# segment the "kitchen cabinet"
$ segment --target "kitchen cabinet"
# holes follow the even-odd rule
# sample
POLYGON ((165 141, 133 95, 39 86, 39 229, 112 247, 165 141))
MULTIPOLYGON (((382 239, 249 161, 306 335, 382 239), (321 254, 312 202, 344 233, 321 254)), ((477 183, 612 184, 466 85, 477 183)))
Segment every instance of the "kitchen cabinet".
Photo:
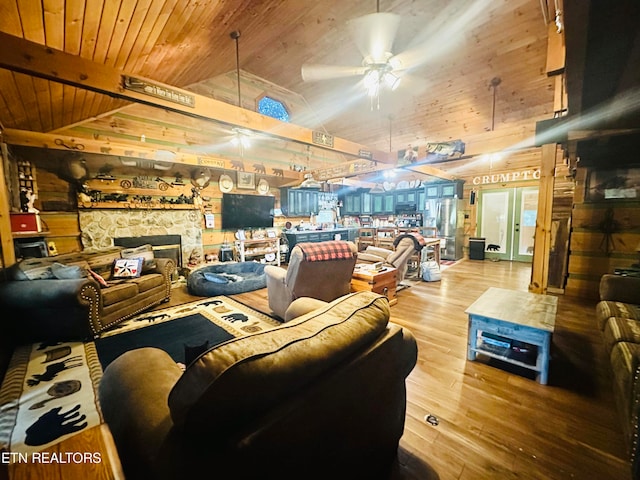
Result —
POLYGON ((357 215, 361 213, 361 204, 362 196, 360 192, 356 193, 350 193, 345 196, 344 205, 344 214, 349 215, 357 215))
POLYGON ((313 214, 317 214, 319 209, 319 192, 314 190, 296 189, 290 188, 288 189, 281 189, 281 203, 286 197, 286 205, 282 205, 284 211, 286 208, 286 215, 291 216, 307 216, 313 214))
POLYGON ((362 195, 361 206, 362 204, 361 213, 364 214, 371 214, 373 210, 372 209, 372 194, 367 192, 363 192, 362 195))

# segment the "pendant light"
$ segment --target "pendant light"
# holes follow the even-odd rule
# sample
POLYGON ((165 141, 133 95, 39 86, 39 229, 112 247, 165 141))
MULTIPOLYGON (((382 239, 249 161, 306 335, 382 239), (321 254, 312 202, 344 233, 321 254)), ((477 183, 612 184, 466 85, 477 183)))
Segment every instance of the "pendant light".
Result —
MULTIPOLYGON (((239 148, 240 156, 244 157, 244 150, 250 148, 251 144, 250 139, 252 131, 242 128, 236 127, 232 129, 234 135, 231 141, 231 143, 239 148)), ((235 30, 230 33, 230 38, 235 41, 236 59, 236 70, 237 92, 238 99, 237 100, 237 106, 242 109, 241 94, 239 47, 239 39, 241 34, 239 30, 235 30)))

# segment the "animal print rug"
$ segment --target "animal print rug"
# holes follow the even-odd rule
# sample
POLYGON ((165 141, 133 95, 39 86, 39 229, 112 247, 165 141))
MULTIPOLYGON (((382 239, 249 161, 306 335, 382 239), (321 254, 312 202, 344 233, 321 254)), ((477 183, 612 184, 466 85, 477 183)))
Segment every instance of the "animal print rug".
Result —
MULTIPOLYGON (((0 391, 0 449, 27 454, 45 449, 83 430, 103 423, 97 392, 102 373, 102 369, 94 341, 86 342, 42 343, 21 346, 15 350, 0 391)), ((146 312, 119 324, 102 334, 100 338, 112 336, 164 322, 175 321, 189 315, 200 314, 235 337, 243 336, 280 326, 279 322, 230 298, 221 296, 208 298, 166 309, 146 312)))

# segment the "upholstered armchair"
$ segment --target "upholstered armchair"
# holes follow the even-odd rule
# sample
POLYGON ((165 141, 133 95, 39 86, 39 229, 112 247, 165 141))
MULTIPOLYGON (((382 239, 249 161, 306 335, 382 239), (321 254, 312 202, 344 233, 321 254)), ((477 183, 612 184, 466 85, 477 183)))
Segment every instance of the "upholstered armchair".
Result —
POLYGON ((329 302, 350 292, 351 279, 356 261, 357 248, 353 242, 338 241, 298 243, 292 250, 287 269, 274 266, 265 267, 266 280, 269 306, 276 315, 284 319, 286 310, 292 301, 300 297, 309 297, 329 302))
POLYGON ((372 246, 368 246, 364 251, 357 254, 357 263, 371 264, 381 262, 386 265, 396 268, 398 272, 397 279, 398 284, 405 278, 408 267, 408 262, 411 257, 421 251, 425 243, 423 237, 417 233, 406 233, 396 237, 393 244, 395 250, 390 250, 372 246))

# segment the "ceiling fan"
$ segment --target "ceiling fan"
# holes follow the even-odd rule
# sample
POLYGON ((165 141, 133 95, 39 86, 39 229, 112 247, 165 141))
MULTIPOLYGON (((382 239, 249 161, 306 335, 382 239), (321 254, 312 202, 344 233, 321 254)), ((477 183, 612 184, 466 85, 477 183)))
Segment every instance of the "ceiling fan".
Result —
POLYGON ((401 77, 407 78, 410 71, 443 57, 460 46, 464 40, 464 33, 476 27, 487 18, 488 12, 493 0, 468 0, 450 3, 436 15, 429 18, 402 52, 394 53, 393 46, 402 18, 396 14, 379 12, 379 0, 376 13, 365 15, 347 22, 355 43, 363 57, 362 64, 358 66, 348 66, 317 64, 304 64, 301 69, 302 81, 309 82, 362 75, 363 84, 373 104, 378 98, 381 88, 386 87, 393 90, 398 87, 401 77), (442 39, 448 39, 443 44, 442 39))
POLYGON ((377 12, 353 19, 347 23, 357 47, 363 56, 363 60, 361 66, 342 66, 319 64, 304 64, 301 69, 302 78, 306 82, 361 75, 363 76, 363 83, 368 95, 372 98, 378 98, 381 88, 385 86, 394 91, 400 83, 398 72, 407 68, 401 61, 401 57, 394 55, 392 49, 396 34, 400 24, 401 16, 391 13, 377 12))

